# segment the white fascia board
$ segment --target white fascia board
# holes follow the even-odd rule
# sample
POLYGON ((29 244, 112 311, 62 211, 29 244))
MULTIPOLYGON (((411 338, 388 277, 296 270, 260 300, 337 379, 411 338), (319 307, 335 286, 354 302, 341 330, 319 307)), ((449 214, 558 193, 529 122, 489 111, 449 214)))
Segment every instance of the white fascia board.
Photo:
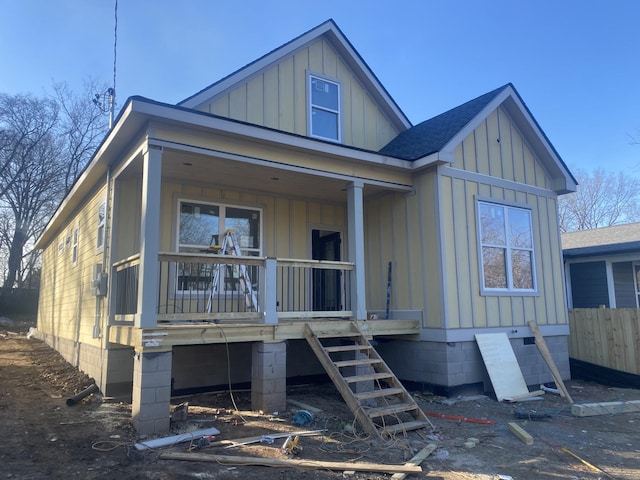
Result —
POLYGON ((577 184, 542 132, 524 104, 511 86, 507 86, 504 90, 497 95, 478 115, 464 127, 443 147, 442 151, 453 152, 455 147, 459 144, 495 110, 503 105, 521 130, 525 137, 537 153, 547 156, 551 163, 550 173, 554 177, 553 188, 559 194, 574 192, 577 188, 577 184))
POLYGON ((453 151, 442 150, 413 161, 411 164, 413 170, 418 170, 430 166, 440 164, 452 163, 455 159, 453 151))
POLYGON ((221 133, 235 135, 265 142, 278 144, 287 148, 319 152, 317 153, 361 161, 404 169, 411 169, 411 162, 378 154, 374 152, 345 147, 331 142, 325 142, 249 124, 243 123, 220 117, 216 117, 202 112, 185 110, 181 108, 134 100, 135 104, 135 112, 141 113, 155 117, 162 121, 170 121, 206 129, 216 130, 221 133))
POLYGON ((411 128, 412 124, 389 95, 359 55, 351 46, 349 42, 330 19, 312 30, 253 62, 183 101, 176 105, 183 107, 195 109, 206 101, 254 75, 262 70, 294 53, 308 43, 325 34, 329 33, 329 37, 351 67, 356 71, 356 75, 366 79, 369 87, 375 91, 381 101, 395 117, 393 122, 405 129, 411 128))
POLYGON ((79 197, 86 195, 95 185, 99 177, 106 174, 108 167, 108 163, 105 158, 107 150, 111 147, 113 141, 124 134, 122 132, 127 119, 131 116, 134 110, 133 101, 129 101, 119 115, 116 123, 106 136, 83 171, 59 205, 47 224, 41 235, 36 241, 35 248, 40 249, 44 248, 50 237, 53 233, 59 222, 62 221, 63 213, 69 208, 75 208, 74 202, 79 197))

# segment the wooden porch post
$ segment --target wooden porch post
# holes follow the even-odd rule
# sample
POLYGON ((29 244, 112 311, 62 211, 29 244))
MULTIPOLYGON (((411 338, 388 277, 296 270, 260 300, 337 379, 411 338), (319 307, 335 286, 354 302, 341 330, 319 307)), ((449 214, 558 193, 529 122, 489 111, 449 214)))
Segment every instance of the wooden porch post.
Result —
POLYGON ((262 298, 262 310, 264 313, 264 323, 269 324, 273 324, 278 323, 277 304, 277 260, 274 258, 265 258, 265 268, 260 269, 261 274, 260 283, 260 287, 263 291, 262 298))
POLYGON ((348 223, 348 249, 349 261, 354 263, 354 268, 351 278, 351 308, 354 313, 355 320, 366 320, 367 316, 366 308, 364 250, 363 200, 363 183, 359 181, 355 181, 348 186, 348 209, 347 213, 348 223))
POLYGON ((160 229, 160 207, 162 149, 149 146, 143 155, 142 199, 141 204, 140 257, 138 287, 137 312, 135 318, 135 326, 139 328, 155 327, 157 323, 158 258, 160 229))

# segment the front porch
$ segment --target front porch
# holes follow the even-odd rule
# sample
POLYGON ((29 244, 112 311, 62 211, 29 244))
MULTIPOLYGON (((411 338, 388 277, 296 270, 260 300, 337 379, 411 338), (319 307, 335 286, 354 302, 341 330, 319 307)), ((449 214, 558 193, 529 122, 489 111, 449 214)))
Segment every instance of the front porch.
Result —
MULTIPOLYGON (((337 336, 350 332, 354 323, 369 338, 376 336, 418 335, 420 328, 419 320, 364 320, 350 307, 359 303, 353 263, 302 259, 286 259, 202 253, 159 252, 153 294, 154 315, 140 315, 142 283, 140 255, 136 255, 114 263, 111 269, 111 314, 106 336, 109 344, 133 349, 132 420, 139 434, 153 434, 165 432, 170 426, 171 398, 177 367, 184 358, 191 359, 201 353, 196 346, 238 345, 244 353, 242 361, 250 371, 253 409, 265 411, 281 411, 286 409, 286 398, 288 341, 298 341, 296 361, 303 365, 314 361, 312 356, 298 358, 301 343, 305 343, 305 326, 312 323, 315 331, 326 335, 337 336)), ((197 358, 197 370, 219 369, 222 361, 197 358)))

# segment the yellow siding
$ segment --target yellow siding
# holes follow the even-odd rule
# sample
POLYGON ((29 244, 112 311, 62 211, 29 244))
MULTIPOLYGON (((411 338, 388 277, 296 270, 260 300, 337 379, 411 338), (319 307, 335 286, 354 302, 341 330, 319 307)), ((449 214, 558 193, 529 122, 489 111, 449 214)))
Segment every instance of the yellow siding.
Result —
POLYGON ((307 72, 318 74, 340 82, 342 89, 342 100, 341 104, 343 144, 376 151, 385 145, 399 133, 370 95, 363 87, 353 72, 326 39, 320 38, 301 48, 292 55, 281 59, 277 64, 271 65, 242 82, 199 106, 200 110, 235 119, 303 135, 307 135, 307 72))
POLYGON ((93 294, 92 280, 94 264, 102 263, 103 250, 97 248, 98 207, 105 199, 106 187, 93 194, 83 203, 83 208, 72 217, 64 230, 58 233, 53 242, 43 250, 43 273, 40 296, 38 318, 38 327, 43 333, 70 340, 99 346, 101 342, 99 338, 93 339, 93 328, 96 321, 96 298, 93 294), (78 230, 77 257, 77 264, 73 265, 73 233, 76 226, 78 230), (58 251, 58 245, 61 238, 65 246, 61 252, 58 251), (70 235, 71 241, 68 245, 66 239, 70 235))
POLYGON ((437 239, 438 235, 437 216, 434 204, 436 196, 436 175, 432 172, 424 172, 415 178, 416 194, 410 195, 397 193, 376 197, 365 202, 365 254, 367 307, 373 310, 384 310, 386 306, 386 297, 388 262, 392 262, 391 310, 420 310, 424 312, 423 327, 442 328, 442 289, 437 239))
POLYGON ((504 109, 499 108, 492 113, 472 132, 464 139, 461 146, 457 146, 454 151, 454 160, 451 166, 459 169, 538 187, 549 189, 552 183, 549 175, 540 162, 536 159, 527 143, 504 109))
POLYGON ((160 250, 173 251, 176 247, 176 227, 177 207, 179 199, 244 206, 251 208, 260 208, 262 212, 263 238, 263 255, 272 257, 293 258, 310 258, 311 246, 311 229, 321 224, 328 229, 333 228, 346 232, 346 207, 342 205, 309 201, 228 189, 212 189, 197 185, 183 185, 175 183, 165 183, 162 188, 161 201, 161 241, 160 250))
POLYGON ((471 328, 509 326, 523 326, 532 319, 541 324, 566 323, 562 277, 562 265, 555 212, 556 206, 555 198, 508 189, 442 175, 441 182, 442 235, 444 250, 444 265, 447 290, 446 301, 449 328, 471 328), (535 268, 539 295, 531 296, 508 296, 480 295, 480 278, 474 197, 476 193, 499 201, 516 202, 531 206, 535 249, 535 268), (466 205, 459 200, 466 197, 466 205))

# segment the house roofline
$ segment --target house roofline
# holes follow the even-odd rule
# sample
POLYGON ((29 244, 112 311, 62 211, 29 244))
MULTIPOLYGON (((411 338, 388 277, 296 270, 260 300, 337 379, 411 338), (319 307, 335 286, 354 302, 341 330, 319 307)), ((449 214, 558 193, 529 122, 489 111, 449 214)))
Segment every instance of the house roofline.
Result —
POLYGON ((343 145, 247 123, 184 107, 155 101, 139 96, 133 96, 128 99, 116 118, 113 127, 104 138, 70 190, 61 202, 34 247, 41 250, 55 232, 58 222, 77 206, 80 198, 84 197, 99 181, 119 158, 122 151, 131 146, 132 139, 151 121, 156 120, 171 124, 187 125, 202 129, 213 130, 266 143, 277 144, 282 147, 359 161, 369 162, 387 167, 412 170, 411 162, 387 156, 371 151, 343 145), (122 133, 125 129, 131 134, 122 133))
POLYGON ((573 248, 563 250, 563 257, 566 259, 572 259, 592 256, 597 257, 633 253, 638 253, 640 256, 640 241, 634 241, 622 243, 573 248))
POLYGON ((354 70, 358 78, 365 81, 365 88, 369 89, 377 98, 376 99, 386 110, 391 120, 401 131, 409 128, 413 125, 355 48, 339 28, 332 18, 317 26, 241 68, 176 104, 183 107, 195 108, 210 98, 223 92, 239 82, 253 75, 286 56, 291 55, 305 45, 324 34, 354 70))
POLYGON ((559 181, 554 184, 554 189, 559 195, 576 191, 578 183, 575 178, 550 141, 513 85, 509 82, 476 116, 454 135, 440 151, 445 152, 451 152, 459 144, 483 121, 496 109, 502 105, 514 120, 526 138, 532 143, 531 147, 539 154, 545 154, 551 160, 547 164, 547 168, 551 167, 550 174, 559 181))

